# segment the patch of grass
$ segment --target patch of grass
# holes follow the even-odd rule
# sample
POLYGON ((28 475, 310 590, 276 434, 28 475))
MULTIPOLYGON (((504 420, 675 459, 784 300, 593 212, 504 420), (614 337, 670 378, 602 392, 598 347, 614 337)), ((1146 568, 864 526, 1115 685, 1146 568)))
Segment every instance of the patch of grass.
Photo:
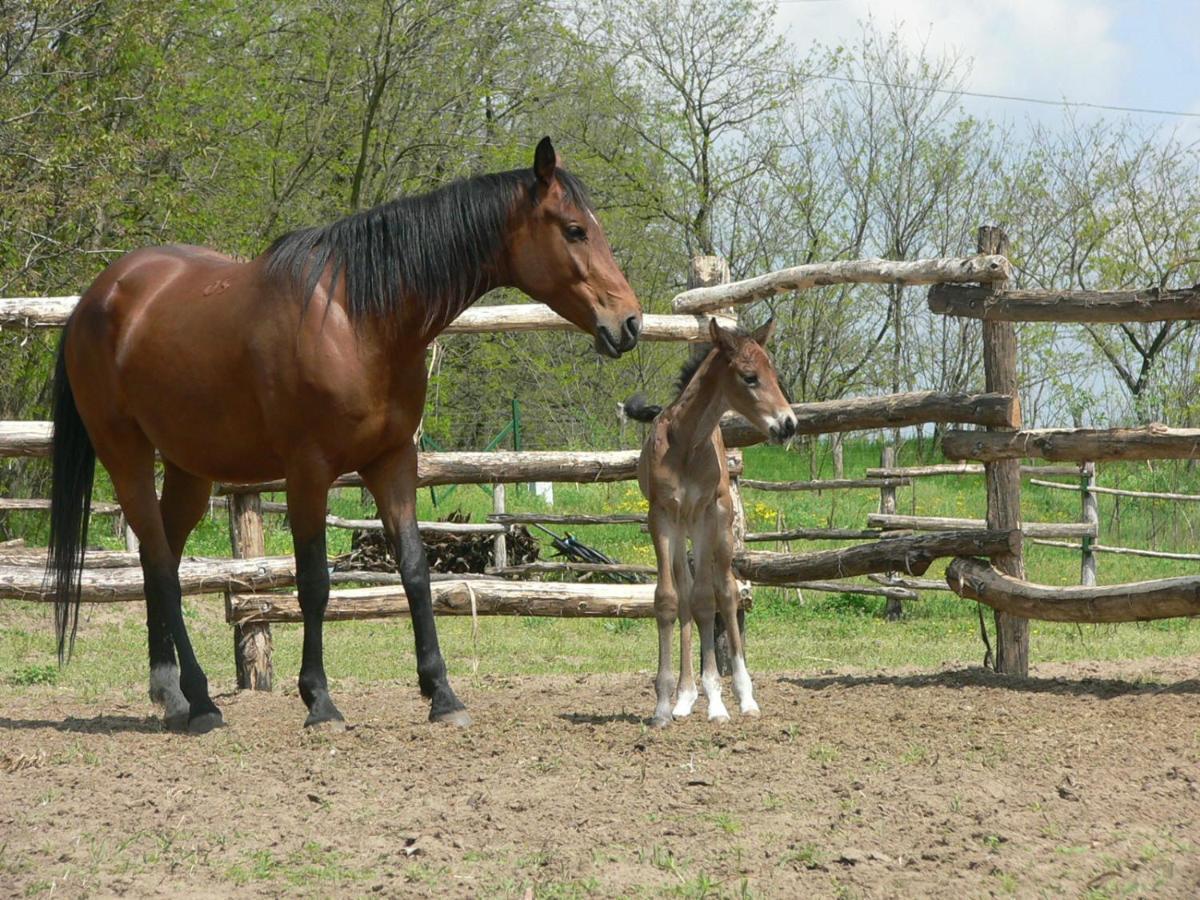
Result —
POLYGON ((23 667, 10 676, 9 680, 14 686, 52 685, 58 682, 60 670, 55 664, 31 664, 23 667))
POLYGON ((822 744, 818 744, 810 748, 808 752, 809 759, 815 762, 825 764, 835 762, 839 757, 839 753, 836 748, 822 744))
POLYGON ((741 829, 740 823, 729 813, 722 812, 707 815, 707 817, 715 826, 728 835, 736 835, 741 829))

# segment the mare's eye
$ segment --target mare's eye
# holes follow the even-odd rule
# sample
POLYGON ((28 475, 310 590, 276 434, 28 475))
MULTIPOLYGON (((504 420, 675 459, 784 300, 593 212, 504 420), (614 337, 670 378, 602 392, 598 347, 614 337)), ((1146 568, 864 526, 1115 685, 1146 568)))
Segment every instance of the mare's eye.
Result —
POLYGON ((586 240, 587 236, 587 231, 581 226, 573 224, 568 226, 565 230, 565 235, 568 240, 572 242, 578 242, 586 240))
POLYGON ((743 374, 742 378, 746 385, 753 387, 757 386, 759 383, 759 377, 755 374, 743 374))

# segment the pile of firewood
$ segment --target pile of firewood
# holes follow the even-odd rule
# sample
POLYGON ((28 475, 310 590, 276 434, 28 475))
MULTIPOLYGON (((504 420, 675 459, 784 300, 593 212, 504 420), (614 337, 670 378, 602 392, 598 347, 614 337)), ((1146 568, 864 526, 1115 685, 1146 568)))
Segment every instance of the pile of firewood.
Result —
MULTIPOLYGON (((443 534, 422 535, 431 572, 445 573, 484 573, 487 567, 493 566, 494 536, 489 534, 443 534)), ((390 546, 382 531, 356 530, 352 532, 351 551, 332 560, 334 571, 356 571, 397 572, 398 567, 390 546)), ((506 537, 510 566, 535 561, 539 558, 539 545, 523 526, 514 526, 506 537)), ((470 521, 470 515, 457 511, 443 521, 462 522, 470 521)))

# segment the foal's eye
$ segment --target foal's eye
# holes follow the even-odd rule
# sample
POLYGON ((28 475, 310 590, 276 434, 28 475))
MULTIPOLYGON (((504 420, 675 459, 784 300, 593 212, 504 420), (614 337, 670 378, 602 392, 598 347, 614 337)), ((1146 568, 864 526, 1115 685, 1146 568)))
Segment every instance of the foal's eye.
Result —
POLYGON ((586 240, 587 236, 586 229, 578 225, 569 225, 565 230, 565 235, 568 240, 572 242, 578 242, 586 240))
POLYGON ((743 374, 742 377, 745 384, 751 387, 756 387, 759 383, 759 377, 755 374, 743 374))

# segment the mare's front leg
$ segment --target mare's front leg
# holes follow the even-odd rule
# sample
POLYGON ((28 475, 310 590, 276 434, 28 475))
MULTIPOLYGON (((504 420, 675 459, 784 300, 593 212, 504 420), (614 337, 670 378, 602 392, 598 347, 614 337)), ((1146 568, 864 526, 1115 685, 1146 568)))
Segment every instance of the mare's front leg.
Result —
POLYGON ((328 571, 325 533, 327 497, 332 478, 327 471, 309 471, 288 468, 288 513, 293 539, 299 601, 303 618, 302 660, 298 684, 300 693, 309 711, 304 724, 308 727, 326 724, 335 730, 344 729, 344 718, 331 699, 323 661, 323 619, 328 602, 330 583, 328 571))
POLYGON ((470 717, 450 686, 437 635, 430 588, 428 564, 416 517, 417 458, 415 444, 407 441, 404 446, 382 457, 359 473, 375 499, 384 527, 400 565, 402 581, 408 600, 415 641, 419 686, 423 695, 431 700, 430 721, 465 726, 470 724, 470 717))

